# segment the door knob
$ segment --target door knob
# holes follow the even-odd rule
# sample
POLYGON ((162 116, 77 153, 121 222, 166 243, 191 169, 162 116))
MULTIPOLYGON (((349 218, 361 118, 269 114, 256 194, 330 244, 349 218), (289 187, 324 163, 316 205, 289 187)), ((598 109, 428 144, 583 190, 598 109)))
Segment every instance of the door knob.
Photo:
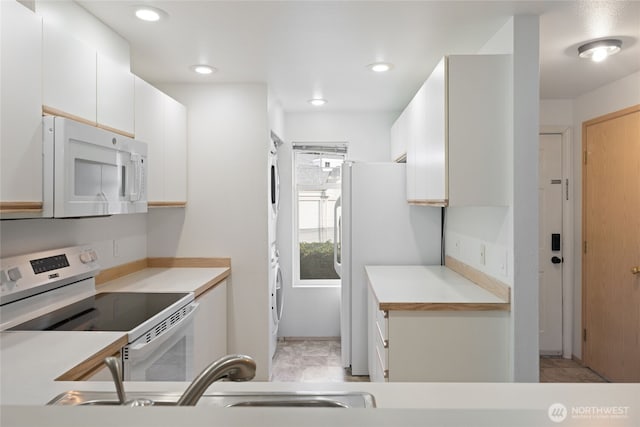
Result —
POLYGON ((634 274, 640 274, 640 266, 636 266, 631 269, 631 273, 634 274))
POLYGON ((551 262, 554 264, 558 264, 563 262, 563 259, 556 256, 554 256, 551 258, 551 262))

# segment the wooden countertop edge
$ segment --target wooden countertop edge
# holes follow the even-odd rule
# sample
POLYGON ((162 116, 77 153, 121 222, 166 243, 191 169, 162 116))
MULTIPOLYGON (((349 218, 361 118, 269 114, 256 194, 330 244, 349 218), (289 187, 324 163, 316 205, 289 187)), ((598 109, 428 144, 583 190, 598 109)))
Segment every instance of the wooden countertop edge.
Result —
POLYGON ((128 342, 128 335, 123 333, 123 336, 97 352, 79 364, 75 366, 55 379, 55 381, 74 381, 79 380, 88 373, 97 368, 103 362, 105 358, 119 352, 128 342))
POLYGON ((381 303, 377 300, 380 311, 385 311, 469 311, 510 311, 510 303, 477 303, 465 302, 449 303, 423 302, 419 303, 411 302, 387 302, 381 303))
POLYGON ((108 282, 148 268, 231 268, 231 258, 173 258, 167 257, 165 258, 145 258, 102 270, 95 278, 96 287, 106 284, 108 282))
POLYGON ((230 269, 220 274, 195 290, 195 298, 199 297, 203 294, 209 291, 225 280, 230 274, 230 269))

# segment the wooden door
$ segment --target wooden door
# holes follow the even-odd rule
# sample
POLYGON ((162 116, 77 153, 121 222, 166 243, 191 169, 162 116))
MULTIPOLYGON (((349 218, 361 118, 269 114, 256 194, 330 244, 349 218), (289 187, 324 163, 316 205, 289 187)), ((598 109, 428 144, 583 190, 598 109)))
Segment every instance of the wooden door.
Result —
POLYGON ((611 381, 630 382, 640 382, 640 274, 631 271, 640 265, 640 105, 583 123, 583 350, 583 359, 588 366, 611 381))

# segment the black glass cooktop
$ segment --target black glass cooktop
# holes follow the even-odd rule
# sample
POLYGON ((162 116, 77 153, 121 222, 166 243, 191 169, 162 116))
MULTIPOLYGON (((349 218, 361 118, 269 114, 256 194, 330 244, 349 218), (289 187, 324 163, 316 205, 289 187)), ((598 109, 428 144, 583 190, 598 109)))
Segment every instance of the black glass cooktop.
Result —
POLYGON ((115 292, 97 294, 93 297, 87 298, 21 324, 10 329, 16 331, 43 331, 47 330, 56 331, 129 331, 141 324, 187 295, 187 293, 136 293, 115 292))

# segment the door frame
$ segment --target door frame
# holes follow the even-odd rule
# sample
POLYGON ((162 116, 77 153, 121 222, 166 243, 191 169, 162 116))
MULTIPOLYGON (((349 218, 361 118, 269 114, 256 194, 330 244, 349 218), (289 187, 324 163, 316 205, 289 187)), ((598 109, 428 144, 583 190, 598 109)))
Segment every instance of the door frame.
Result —
POLYGON ((562 255, 564 260, 562 284, 562 342, 562 357, 569 360, 573 357, 574 311, 574 232, 573 180, 573 165, 572 160, 573 156, 571 130, 570 126, 540 126, 539 134, 556 134, 562 137, 562 153, 563 157, 562 168, 563 193, 562 220, 562 255))
MULTIPOLYGON (((586 187, 584 184, 586 180, 586 170, 582 165, 580 178, 582 183, 581 220, 581 238, 579 251, 581 270, 581 298, 580 305, 582 314, 580 327, 581 357, 582 362, 588 362, 588 357, 586 357, 586 347, 584 344, 584 339, 581 332, 587 329, 585 312, 587 312, 586 305, 586 285, 585 274, 586 266, 583 255, 583 246, 586 238, 585 207, 585 201, 586 187)), ((583 121, 581 125, 580 161, 583 166, 586 154, 587 134, 586 130, 588 126, 607 121, 640 111, 640 103, 626 108, 624 108, 583 121)))

